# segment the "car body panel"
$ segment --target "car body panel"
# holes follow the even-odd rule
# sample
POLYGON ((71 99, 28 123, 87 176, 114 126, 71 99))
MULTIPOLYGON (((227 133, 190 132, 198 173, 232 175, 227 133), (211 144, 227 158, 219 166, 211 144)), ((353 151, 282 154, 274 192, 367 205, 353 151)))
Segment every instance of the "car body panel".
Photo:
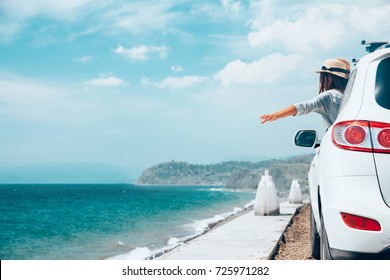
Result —
POLYGON ((320 220, 319 211, 319 198, 318 187, 319 185, 317 175, 317 171, 319 167, 319 159, 318 161, 319 156, 320 148, 316 148, 316 153, 311 163, 311 166, 308 174, 309 190, 311 208, 312 214, 313 212, 314 220, 316 221, 317 232, 321 231, 320 230, 320 226, 318 222, 320 220))
POLYGON ((390 222, 389 217, 390 213, 389 208, 385 205, 378 189, 378 184, 376 176, 343 176, 345 177, 329 178, 323 182, 327 189, 321 188, 322 212, 322 217, 326 226, 328 239, 331 248, 347 251, 375 253, 379 253, 390 246, 390 222), (341 217, 341 212, 345 212, 374 219, 380 223, 382 229, 378 232, 359 230, 347 227, 344 223, 341 217), (345 196, 340 196, 340 193, 345 193, 345 196), (365 196, 362 200, 362 192, 365 196), (350 189, 353 185, 353 190, 350 189))
POLYGON ((377 171, 378 176, 378 180, 380 187, 382 196, 384 200, 388 207, 390 207, 390 163, 389 165, 390 159, 390 154, 375 154, 375 160, 377 171))
MULTIPOLYGON (((387 109, 381 106, 376 102, 374 94, 365 94, 362 103, 361 109, 357 117, 358 119, 369 120, 374 120, 380 122, 389 123, 390 128, 390 110, 387 109)), ((373 153, 374 160, 376 167, 376 172, 381 190, 383 198, 387 205, 390 206, 390 154, 373 153)), ((365 87, 365 92, 375 92, 375 86, 377 73, 377 69, 380 62, 385 58, 390 57, 390 53, 387 53, 387 55, 380 55, 380 57, 369 64, 367 69, 367 73, 365 87)))

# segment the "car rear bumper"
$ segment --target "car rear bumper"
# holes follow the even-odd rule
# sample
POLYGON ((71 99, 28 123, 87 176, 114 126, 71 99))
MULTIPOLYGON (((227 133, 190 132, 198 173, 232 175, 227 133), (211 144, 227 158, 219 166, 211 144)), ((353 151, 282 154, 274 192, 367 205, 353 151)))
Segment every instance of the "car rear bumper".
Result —
POLYGON ((376 176, 347 176, 345 177, 336 177, 323 180, 320 187, 321 211, 324 223, 332 256, 336 259, 340 259, 353 258, 351 259, 389 258, 390 248, 390 208, 385 204, 381 194, 376 176), (381 226, 381 231, 374 231, 360 230, 348 227, 342 220, 341 213, 346 213, 366 217, 378 221, 381 226))
POLYGON ((386 248, 386 249, 378 253, 367 253, 348 251, 336 249, 331 248, 330 251, 331 254, 333 259, 338 260, 390 260, 390 248, 386 248))

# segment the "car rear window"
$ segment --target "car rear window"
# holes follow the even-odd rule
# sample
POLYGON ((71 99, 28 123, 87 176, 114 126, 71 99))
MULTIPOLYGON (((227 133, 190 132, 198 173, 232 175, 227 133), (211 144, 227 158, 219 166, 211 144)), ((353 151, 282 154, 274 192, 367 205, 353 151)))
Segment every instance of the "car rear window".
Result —
POLYGON ((381 106, 385 108, 390 110, 390 57, 381 61, 378 66, 376 78, 375 93, 375 98, 377 103, 381 106))

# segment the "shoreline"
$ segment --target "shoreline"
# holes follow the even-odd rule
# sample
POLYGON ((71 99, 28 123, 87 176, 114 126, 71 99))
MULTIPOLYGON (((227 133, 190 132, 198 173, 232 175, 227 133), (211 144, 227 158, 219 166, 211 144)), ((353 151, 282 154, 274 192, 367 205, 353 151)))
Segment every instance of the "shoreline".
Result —
POLYGON ((189 243, 194 240, 200 237, 201 236, 205 235, 219 227, 222 226, 227 223, 253 210, 254 206, 252 203, 251 205, 247 207, 236 213, 232 214, 228 216, 222 220, 212 223, 209 224, 209 228, 205 229, 202 233, 191 236, 188 238, 177 244, 175 247, 167 249, 163 251, 153 255, 148 258, 145 259, 148 260, 153 260, 158 258, 168 253, 185 244, 189 243))
POLYGON ((253 211, 254 205, 254 200, 251 200, 246 203, 244 207, 236 207, 233 209, 240 209, 235 211, 221 213, 211 217, 200 220, 201 221, 208 225, 200 232, 196 233, 183 237, 180 239, 173 237, 168 241, 166 245, 157 248, 151 251, 148 247, 138 247, 126 253, 105 258, 105 260, 154 260, 176 249, 177 248, 192 242, 193 241, 232 221, 241 216, 253 211), (169 241, 172 239, 172 242, 169 241))
POLYGON ((291 223, 293 218, 297 211, 303 204, 291 204, 284 202, 279 204, 281 205, 281 214, 276 216, 258 216, 254 215, 253 205, 226 219, 217 223, 212 227, 201 234, 185 241, 171 249, 154 256, 151 260, 203 260, 254 259, 258 260, 263 259, 270 259, 277 249, 278 244, 287 228, 291 223))

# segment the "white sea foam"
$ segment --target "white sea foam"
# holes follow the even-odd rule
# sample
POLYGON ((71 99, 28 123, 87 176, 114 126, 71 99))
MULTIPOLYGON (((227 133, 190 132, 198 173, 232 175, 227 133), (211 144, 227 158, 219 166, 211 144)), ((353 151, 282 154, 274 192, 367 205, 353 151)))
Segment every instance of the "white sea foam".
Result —
POLYGON ((153 253, 149 248, 145 247, 139 247, 125 254, 119 255, 109 258, 111 260, 142 260, 146 259, 152 255, 153 255, 153 253))
POLYGON ((206 188, 202 189, 204 188, 197 190, 199 191, 204 191, 211 192, 209 191, 219 192, 223 192, 227 190, 223 188, 206 188))
POLYGON ((199 221, 192 221, 194 222, 188 225, 188 226, 194 229, 195 233, 196 234, 200 234, 202 233, 209 228, 209 224, 205 221, 201 220, 199 221))
POLYGON ((244 208, 246 209, 250 207, 254 206, 254 200, 250 202, 245 205, 244 208))
POLYGON ((212 189, 208 189, 208 191, 217 191, 218 192, 223 191, 227 191, 225 189, 221 188, 210 188, 212 189))
POLYGON ((221 216, 225 217, 223 218, 226 219, 235 215, 239 213, 244 210, 245 209, 243 209, 239 207, 234 207, 233 210, 234 211, 223 213, 221 216))
POLYGON ((232 212, 228 212, 217 215, 213 217, 201 220, 194 220, 193 223, 185 225, 183 226, 192 228, 195 230, 196 234, 201 234, 203 233, 214 226, 220 222, 221 222, 232 216, 237 214, 242 211, 243 211, 243 209, 238 207, 235 207, 232 212))
POLYGON ((170 238, 167 242, 167 245, 171 246, 176 245, 177 245, 182 242, 181 240, 175 237, 170 238))
POLYGON ((211 192, 209 191, 220 192, 234 192, 255 193, 256 191, 252 189, 235 189, 220 187, 216 188, 204 188, 197 190, 200 191, 206 191, 211 192))

